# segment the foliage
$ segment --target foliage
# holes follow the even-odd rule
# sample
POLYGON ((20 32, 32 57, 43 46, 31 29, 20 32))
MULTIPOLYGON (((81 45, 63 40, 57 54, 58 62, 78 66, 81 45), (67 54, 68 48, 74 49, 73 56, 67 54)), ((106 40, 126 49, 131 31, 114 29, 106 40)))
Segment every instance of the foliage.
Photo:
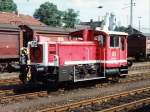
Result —
POLYGON ((61 20, 62 12, 57 9, 57 6, 52 3, 46 2, 45 3, 40 5, 40 8, 36 10, 33 16, 41 21, 46 24, 52 26, 61 26, 61 20))
POLYGON ((72 9, 68 9, 67 11, 62 11, 58 10, 57 6, 52 3, 48 2, 44 2, 46 3, 40 5, 40 9, 39 7, 35 12, 33 16, 37 19, 46 24, 50 26, 57 27, 57 26, 61 26, 63 25, 65 27, 72 27, 70 28, 74 27, 74 26, 77 21, 78 12, 76 12, 72 9))
POLYGON ((78 18, 78 13, 80 12, 75 12, 74 9, 69 9, 66 11, 64 11, 63 19, 64 27, 66 27, 73 28, 78 21, 77 16, 78 18))
POLYGON ((17 12, 17 6, 14 2, 13 0, 0 0, 0 11, 7 12, 17 12))

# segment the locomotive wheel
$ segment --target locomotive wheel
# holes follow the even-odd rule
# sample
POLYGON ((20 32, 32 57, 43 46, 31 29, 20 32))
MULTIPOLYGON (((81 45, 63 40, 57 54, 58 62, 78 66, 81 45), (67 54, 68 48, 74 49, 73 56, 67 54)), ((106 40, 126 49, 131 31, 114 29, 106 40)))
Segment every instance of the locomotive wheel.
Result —
POLYGON ((111 76, 113 77, 109 77, 108 80, 110 83, 118 83, 119 81, 119 76, 111 76))
POLYGON ((127 61, 128 67, 131 67, 133 65, 133 61, 129 60, 127 61))
POLYGON ((58 82, 54 80, 48 79, 46 85, 48 90, 51 91, 51 90, 56 91, 58 90, 58 82))
POLYGON ((1 73, 5 72, 6 68, 6 64, 0 64, 0 71, 1 73))
POLYGON ((117 76, 113 77, 112 78, 112 82, 117 83, 119 82, 119 77, 117 76))
POLYGON ((28 82, 26 77, 22 74, 21 75, 20 73, 19 78, 23 84, 27 84, 27 82, 28 82))
POLYGON ((13 69, 10 63, 8 63, 7 67, 7 71, 10 73, 12 73, 13 69))

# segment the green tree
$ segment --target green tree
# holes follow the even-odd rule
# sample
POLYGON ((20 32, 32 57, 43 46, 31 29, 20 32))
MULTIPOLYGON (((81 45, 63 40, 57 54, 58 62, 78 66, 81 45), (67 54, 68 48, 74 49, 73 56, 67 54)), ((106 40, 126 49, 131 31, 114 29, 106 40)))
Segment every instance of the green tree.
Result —
POLYGON ((74 9, 69 9, 66 11, 64 11, 63 18, 64 27, 71 28, 73 28, 78 21, 77 17, 78 17, 79 12, 75 12, 74 9))
POLYGON ((17 12, 17 6, 14 2, 13 0, 0 0, 0 11, 7 12, 17 12))
POLYGON ((42 22, 50 26, 55 26, 53 27, 60 26, 61 26, 61 20, 62 12, 57 9, 57 6, 52 3, 48 2, 44 2, 46 3, 40 5, 40 8, 36 10, 33 16, 37 19, 38 19, 42 22))

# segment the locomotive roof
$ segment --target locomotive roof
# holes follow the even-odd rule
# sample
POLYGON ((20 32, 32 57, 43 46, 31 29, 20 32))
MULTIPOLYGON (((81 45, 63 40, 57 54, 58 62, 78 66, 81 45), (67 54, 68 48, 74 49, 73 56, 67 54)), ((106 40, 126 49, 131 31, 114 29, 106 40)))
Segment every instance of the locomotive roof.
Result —
MULTIPOLYGON (((104 33, 102 34, 114 35, 129 35, 127 33, 123 32, 111 31, 99 30, 87 29, 88 30, 94 31, 95 35, 97 35, 101 34, 100 32, 104 33)), ((70 35, 82 35, 84 30, 83 28, 82 30, 74 31, 76 32, 71 32, 70 35)))
POLYGON ((99 30, 106 33, 110 35, 128 35, 128 33, 115 31, 111 31, 99 30))
MULTIPOLYGON (((76 31, 76 29, 65 28, 61 28, 59 27, 60 28, 56 27, 44 26, 42 26, 38 25, 40 26, 30 25, 23 25, 23 26, 33 30, 37 32, 41 32, 50 33, 58 33, 65 34, 69 34, 69 32, 76 31)), ((21 25, 21 27, 22 27, 22 26, 21 25)))

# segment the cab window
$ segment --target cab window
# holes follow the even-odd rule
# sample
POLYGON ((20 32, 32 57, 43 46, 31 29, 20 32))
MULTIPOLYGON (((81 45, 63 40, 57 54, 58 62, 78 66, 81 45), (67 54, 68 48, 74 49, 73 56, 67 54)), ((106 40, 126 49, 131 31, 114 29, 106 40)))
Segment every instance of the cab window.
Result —
POLYGON ((110 35, 110 47, 119 47, 119 36, 117 35, 110 35))
POLYGON ((105 37, 103 35, 99 35, 97 38, 97 40, 99 44, 100 47, 104 47, 105 43, 105 37))

